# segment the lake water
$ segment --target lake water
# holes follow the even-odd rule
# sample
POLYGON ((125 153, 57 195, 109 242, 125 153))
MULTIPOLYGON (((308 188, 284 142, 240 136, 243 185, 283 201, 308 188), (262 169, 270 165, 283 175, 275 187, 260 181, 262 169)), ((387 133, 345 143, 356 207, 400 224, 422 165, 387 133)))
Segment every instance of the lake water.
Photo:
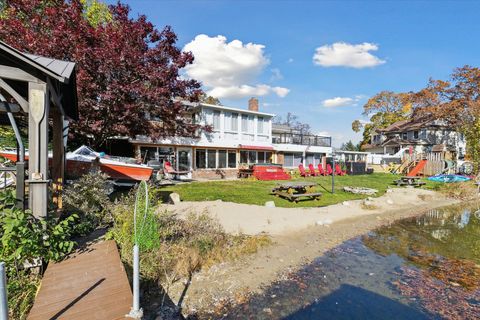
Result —
POLYGON ((216 318, 227 319, 480 319, 480 205, 470 205, 461 207, 452 207, 428 212, 422 216, 399 221, 391 225, 377 229, 366 235, 352 239, 331 250, 297 272, 289 274, 266 289, 263 294, 253 296, 245 303, 225 311, 216 318))

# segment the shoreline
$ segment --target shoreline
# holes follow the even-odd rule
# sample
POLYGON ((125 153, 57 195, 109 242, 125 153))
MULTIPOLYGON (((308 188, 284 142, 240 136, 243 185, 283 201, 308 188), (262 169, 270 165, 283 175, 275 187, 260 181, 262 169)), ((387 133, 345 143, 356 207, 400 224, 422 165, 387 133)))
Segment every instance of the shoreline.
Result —
POLYGON ((368 201, 373 207, 365 209, 363 200, 349 201, 348 205, 338 204, 326 207, 302 209, 267 208, 259 206, 243 205, 215 201, 196 203, 184 203, 180 206, 168 206, 167 208, 177 213, 202 212, 206 210, 218 219, 228 232, 233 233, 243 231, 247 234, 258 234, 260 230, 269 234, 273 243, 254 254, 232 261, 223 262, 194 274, 190 283, 180 281, 171 286, 168 294, 173 302, 178 302, 187 284, 188 288, 184 297, 182 309, 186 315, 198 312, 211 312, 215 307, 229 303, 234 304, 240 302, 251 292, 260 293, 264 287, 277 280, 282 279, 282 275, 296 271, 331 249, 347 240, 366 233, 374 229, 401 219, 420 215, 430 210, 460 203, 461 201, 445 197, 437 192, 420 189, 391 189, 392 191, 368 201), (238 213, 232 207, 241 208, 245 215, 253 214, 259 222, 252 225, 247 218, 242 219, 245 227, 238 229, 237 220, 229 221, 229 217, 238 213), (269 219, 270 211, 277 212, 277 219, 265 224, 261 219, 269 219), (294 222, 292 226, 285 228, 290 222, 294 222), (290 218, 285 220, 285 215, 290 218))

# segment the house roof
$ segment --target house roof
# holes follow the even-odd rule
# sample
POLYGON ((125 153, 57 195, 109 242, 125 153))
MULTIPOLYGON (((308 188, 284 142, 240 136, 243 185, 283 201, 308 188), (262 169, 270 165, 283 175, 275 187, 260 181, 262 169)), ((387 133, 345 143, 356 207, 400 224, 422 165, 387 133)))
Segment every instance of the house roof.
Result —
POLYGON ((200 106, 203 106, 208 107, 214 109, 218 109, 222 110, 231 111, 242 113, 246 113, 253 114, 270 117, 274 117, 275 115, 273 114, 256 111, 254 111, 246 109, 237 108, 224 106, 222 105, 216 105, 204 103, 199 103, 200 106))
POLYGON ((438 121, 432 120, 418 119, 412 120, 414 119, 408 119, 404 120, 398 121, 382 129, 378 129, 375 131, 382 133, 398 133, 402 132, 413 131, 427 128, 432 127, 447 127, 446 125, 438 121))
MULTIPOLYGON (((67 116, 74 120, 78 119, 75 63, 31 54, 22 52, 0 41, 0 64, 10 67, 17 68, 46 83, 49 79, 59 95, 61 95, 61 102, 67 116)), ((25 89, 21 90, 25 94, 25 89)))

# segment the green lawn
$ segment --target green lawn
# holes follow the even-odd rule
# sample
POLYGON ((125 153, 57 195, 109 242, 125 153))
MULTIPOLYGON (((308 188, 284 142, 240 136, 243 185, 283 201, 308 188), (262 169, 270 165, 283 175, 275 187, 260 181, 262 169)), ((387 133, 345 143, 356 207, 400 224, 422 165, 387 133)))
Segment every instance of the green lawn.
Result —
MULTIPOLYGON (((201 201, 220 200, 230 202, 250 204, 264 205, 266 201, 274 201, 277 207, 310 207, 325 206, 349 200, 361 199, 367 196, 356 195, 342 191, 344 186, 353 186, 373 188, 379 190, 378 196, 383 195, 388 186, 396 187, 391 183, 399 176, 391 174, 376 173, 369 175, 345 176, 335 176, 335 193, 331 194, 331 177, 314 177, 293 179, 293 181, 312 181, 319 184, 316 190, 323 193, 321 200, 317 201, 307 200, 296 203, 271 195, 270 191, 279 181, 234 180, 222 181, 195 182, 160 188, 159 192, 177 192, 183 201, 201 201)), ((430 189, 434 189, 434 183, 426 180, 423 180, 427 182, 426 188, 430 189)))

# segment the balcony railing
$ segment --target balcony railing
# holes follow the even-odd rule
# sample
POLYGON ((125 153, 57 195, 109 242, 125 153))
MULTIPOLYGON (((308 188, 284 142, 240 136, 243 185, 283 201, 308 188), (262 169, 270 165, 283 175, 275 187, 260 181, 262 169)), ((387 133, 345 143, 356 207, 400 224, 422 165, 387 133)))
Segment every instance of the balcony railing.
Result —
POLYGON ((314 146, 331 147, 331 137, 318 136, 314 135, 300 134, 286 133, 277 134, 273 135, 272 139, 272 143, 277 144, 294 144, 314 146))

